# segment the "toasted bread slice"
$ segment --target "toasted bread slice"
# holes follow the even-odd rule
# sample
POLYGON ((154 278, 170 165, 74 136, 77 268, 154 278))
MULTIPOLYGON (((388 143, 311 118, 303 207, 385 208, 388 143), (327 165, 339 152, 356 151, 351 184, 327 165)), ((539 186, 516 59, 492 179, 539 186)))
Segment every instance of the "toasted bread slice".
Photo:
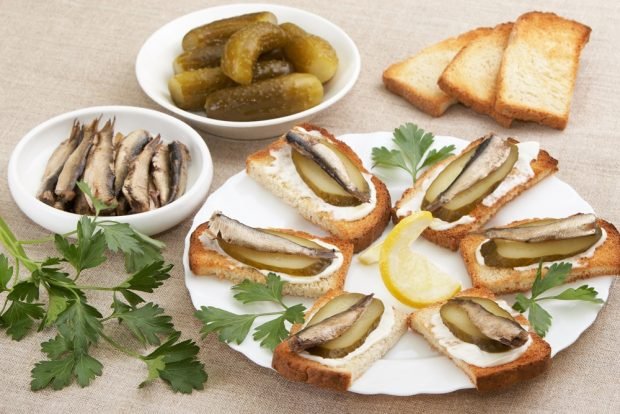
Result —
MULTIPOLYGON (((379 359, 393 347, 407 329, 407 315, 399 310, 392 307, 394 316, 394 323, 388 335, 378 340, 363 352, 354 356, 339 366, 329 366, 307 358, 302 354, 295 353, 290 349, 288 341, 282 342, 275 348, 272 361, 273 368, 286 378, 293 381, 304 382, 325 388, 341 391, 346 391, 356 379, 360 377, 372 364, 379 359)), ((347 292, 333 290, 318 299, 305 315, 307 321, 322 307, 332 299, 347 292)), ((291 329, 291 335, 302 329, 302 324, 294 324, 291 329)))
MULTIPOLYGON (((467 374, 479 392, 495 391, 534 377, 544 372, 551 365, 551 346, 530 329, 529 332, 532 338, 532 342, 524 353, 518 358, 511 362, 491 367, 479 367, 452 356, 443 345, 438 342, 432 331, 432 318, 437 313, 444 302, 412 312, 408 319, 409 325, 413 330, 423 335, 434 348, 448 357, 467 374)), ((472 288, 461 292, 456 296, 476 296, 495 300, 494 294, 486 289, 472 288)), ((529 325, 527 321, 521 314, 515 318, 522 326, 529 325)))
POLYGON ((532 121, 558 129, 564 129, 568 120, 570 105, 578 69, 581 50, 588 41, 591 28, 575 21, 565 19, 552 13, 530 12, 519 17, 515 23, 503 56, 498 78, 497 98, 495 104, 495 110, 508 117, 532 121))
MULTIPOLYGON (((318 211, 316 205, 328 205, 312 192, 299 176, 293 166, 287 173, 270 168, 276 160, 273 154, 278 153, 290 160, 290 147, 283 136, 266 148, 249 156, 246 161, 246 168, 247 174, 285 202, 295 208, 306 219, 324 229, 339 239, 350 241, 354 246, 354 252, 358 252, 367 247, 382 234, 390 218, 391 199, 385 184, 372 174, 370 181, 374 188, 376 202, 374 208, 361 218, 351 220, 347 219, 337 219, 333 216, 332 211, 349 211, 350 207, 329 206, 331 211, 318 211), (300 190, 307 190, 304 196, 300 194, 300 190), (292 184, 291 179, 297 180, 292 184), (295 175, 291 178, 288 174, 295 175)), ((364 167, 361 161, 351 148, 337 139, 325 129, 309 124, 299 125, 308 131, 318 131, 357 166, 362 173, 370 174, 364 167)))
POLYGON ((401 96, 421 110, 435 117, 441 116, 449 106, 453 105, 457 100, 440 89, 437 83, 440 76, 450 62, 459 51, 470 42, 491 32, 491 28, 478 28, 453 38, 449 38, 424 49, 415 55, 403 61, 391 65, 383 73, 383 81, 388 90, 401 96))
MULTIPOLYGON (((425 238, 436 244, 456 251, 460 242, 468 233, 478 230, 497 213, 500 208, 520 194, 546 177, 556 172, 558 161, 552 157, 545 151, 540 149, 537 157, 530 162, 534 175, 525 182, 513 188, 498 199, 490 206, 485 205, 481 202, 468 214, 473 219, 468 223, 460 224, 444 230, 432 230, 433 224, 422 233, 425 238)), ((411 213, 411 211, 398 212, 402 206, 406 205, 408 201, 418 197, 422 200, 428 186, 437 173, 438 169, 443 169, 450 162, 459 156, 455 155, 434 166, 425 172, 417 180, 413 187, 405 191, 401 199, 396 202, 393 211, 393 219, 396 223, 411 213)), ((480 144, 484 138, 480 138, 469 144, 463 151, 464 152, 480 144)))
MULTIPOLYGON (((234 283, 239 283, 246 279, 256 282, 265 283, 266 279, 265 275, 256 268, 239 262, 224 253, 208 247, 201 240, 201 236, 208 228, 207 223, 203 223, 195 229, 190 238, 189 259, 190 269, 195 275, 204 276, 214 276, 220 279, 228 280, 234 283)), ((334 246, 342 253, 343 259, 342 264, 332 273, 326 275, 318 280, 309 282, 303 282, 303 277, 299 277, 301 283, 286 283, 283 288, 283 294, 288 295, 317 298, 332 289, 342 289, 344 284, 353 253, 353 248, 350 243, 332 237, 322 238, 303 232, 285 229, 277 229, 281 232, 309 239, 317 239, 334 246)))
MULTIPOLYGON (((465 236, 460 243, 460 252, 472 281, 473 286, 486 288, 497 294, 502 294, 530 290, 535 279, 537 271, 537 266, 531 266, 526 269, 521 270, 510 268, 490 267, 478 262, 476 253, 479 247, 486 239, 484 234, 476 233, 465 236)), ((605 275, 620 275, 620 235, 614 225, 601 219, 597 219, 598 224, 606 233, 606 239, 594 252, 593 256, 588 258, 584 257, 578 260, 579 266, 574 265, 566 279, 567 283, 572 281, 605 275)), ((536 219, 528 219, 511 223, 504 227, 512 227, 534 221, 536 219)))
POLYGON ((497 79, 503 54, 512 28, 512 23, 506 23, 496 26, 491 32, 473 40, 459 51, 443 72, 438 81, 438 86, 446 93, 465 105, 480 113, 488 115, 495 119, 499 124, 505 127, 510 127, 512 119, 495 111, 495 103, 497 79))

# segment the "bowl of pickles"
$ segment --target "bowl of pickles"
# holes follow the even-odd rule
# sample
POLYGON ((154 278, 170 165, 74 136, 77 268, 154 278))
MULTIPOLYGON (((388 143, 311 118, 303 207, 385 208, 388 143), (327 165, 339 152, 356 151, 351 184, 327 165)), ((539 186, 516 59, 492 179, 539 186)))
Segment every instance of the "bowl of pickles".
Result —
POLYGON ((215 136, 239 140, 252 140, 276 137, 299 123, 306 121, 338 101, 348 93, 357 80, 360 70, 360 57, 356 45, 342 29, 322 17, 302 10, 284 6, 260 4, 235 4, 204 9, 179 18, 167 24, 151 35, 141 48, 136 61, 136 76, 143 91, 155 102, 199 129, 215 136))

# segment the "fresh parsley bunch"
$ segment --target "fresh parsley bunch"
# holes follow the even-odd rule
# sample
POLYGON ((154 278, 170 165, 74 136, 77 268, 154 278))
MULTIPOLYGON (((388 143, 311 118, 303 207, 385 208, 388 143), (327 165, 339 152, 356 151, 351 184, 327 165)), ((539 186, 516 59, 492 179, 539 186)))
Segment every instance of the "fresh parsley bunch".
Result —
POLYGON ((91 349, 103 341, 125 354, 143 361, 148 369, 148 376, 141 386, 159 377, 169 384, 174 391, 189 393, 196 389, 202 389, 207 377, 203 364, 197 360, 198 346, 190 340, 178 341, 181 333, 175 330, 170 316, 164 315, 164 309, 152 302, 147 302, 140 296, 142 292, 151 293, 170 277, 171 264, 164 263, 161 253, 164 244, 137 231, 127 224, 99 218, 100 211, 109 207, 93 197, 87 185, 79 183, 79 187, 93 202, 96 212, 95 217, 81 216, 76 230, 64 235, 58 234, 38 240, 18 240, 4 220, 0 217, 0 243, 13 259, 13 267, 5 254, 0 253, 0 295, 6 294, 0 313, 0 327, 14 340, 19 341, 37 326, 37 330, 55 330, 54 338, 40 344, 48 359, 36 363, 32 371, 31 389, 36 390, 51 387, 56 390, 66 387, 75 380, 82 387, 88 386, 96 377, 102 374, 103 364, 91 355, 91 349), (107 260, 106 252, 122 252, 128 277, 117 286, 92 286, 77 283, 81 274, 100 265, 107 260), (144 355, 119 343, 106 333, 106 325, 114 319, 123 326, 144 346, 157 347, 151 352, 144 355), (24 249, 26 245, 54 242, 58 254, 40 261, 29 257, 24 249), (93 291, 106 291, 112 294, 111 312, 106 317, 90 304, 88 294, 93 291), (75 242, 69 239, 70 234, 76 236, 75 242))
POLYGON ((272 350, 283 340, 289 336, 289 330, 285 323, 302 323, 304 319, 305 306, 299 304, 289 307, 282 302, 282 289, 285 282, 281 281, 280 277, 273 273, 268 273, 265 284, 254 282, 247 279, 231 288, 237 293, 233 297, 244 304, 258 302, 272 302, 281 306, 284 310, 275 312, 246 314, 237 314, 211 306, 207 307, 203 306, 195 315, 203 324, 201 331, 203 337, 212 332, 218 332, 218 337, 220 341, 239 344, 245 340, 254 322, 258 317, 273 316, 278 316, 256 327, 253 336, 254 340, 259 341, 261 346, 272 350))
POLYGON ((393 135, 393 141, 398 148, 390 150, 385 147, 376 147, 372 149, 372 156, 373 166, 394 167, 400 168, 406 171, 412 176, 413 182, 415 184, 419 171, 425 167, 429 167, 451 155, 455 149, 454 145, 445 146, 437 150, 433 149, 428 151, 434 142, 434 135, 430 132, 426 132, 413 123, 407 123, 395 129, 393 135))
POLYGON ((571 263, 564 262, 552 264, 546 273, 544 279, 542 276, 542 260, 538 268, 532 288, 532 294, 530 298, 520 293, 516 297, 512 308, 519 312, 523 313, 529 310, 528 317, 529 322, 539 336, 544 337, 547 333, 551 325, 552 317, 538 302, 546 300, 577 300, 590 302, 600 304, 604 301, 597 297, 598 293, 594 288, 587 285, 582 285, 576 289, 572 288, 568 288, 557 295, 540 297, 541 294, 550 289, 564 283, 572 267, 571 263))

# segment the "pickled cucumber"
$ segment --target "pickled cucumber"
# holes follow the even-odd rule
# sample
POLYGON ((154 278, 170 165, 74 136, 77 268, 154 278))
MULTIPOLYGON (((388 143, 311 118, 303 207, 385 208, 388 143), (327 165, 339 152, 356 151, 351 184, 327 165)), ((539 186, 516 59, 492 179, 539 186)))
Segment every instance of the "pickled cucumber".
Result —
POLYGON ((331 44, 321 37, 309 34, 299 27, 291 23, 283 23, 280 27, 287 33, 290 39, 289 43, 285 46, 284 51, 286 58, 294 65, 297 72, 310 73, 318 77, 324 83, 331 79, 337 71, 338 65, 338 57, 334 49, 331 44))
MULTIPOLYGON (((236 86, 235 82, 230 79, 223 73, 219 67, 213 68, 203 68, 191 71, 183 72, 177 74, 171 78, 168 85, 172 100, 179 108, 187 110, 199 110, 203 108, 207 95, 220 89, 236 86)), ((254 78, 260 80, 293 73, 293 66, 289 62, 281 60, 267 60, 257 62, 254 68, 254 78)))
POLYGON ((224 48, 224 43, 217 43, 214 44, 184 52, 179 55, 173 62, 173 66, 175 73, 178 73, 190 70, 208 67, 219 67, 224 48))
POLYGON ((189 31, 184 37, 182 41, 183 50, 189 50, 215 43, 220 43, 226 40, 234 33, 246 26, 253 23, 260 22, 268 22, 276 24, 277 20, 276 16, 270 12, 257 12, 219 20, 197 27, 189 31))
POLYGON ((295 73, 266 80, 259 81, 250 85, 228 88, 217 91, 206 97, 205 110, 209 118, 232 121, 252 121, 277 118, 299 112, 318 105, 323 97, 323 86, 315 75, 295 73))
POLYGON ((267 51, 283 47, 288 41, 288 35, 279 26, 266 22, 258 22, 245 27, 232 35, 226 44, 221 61, 221 69, 227 76, 236 82, 243 85, 248 85, 252 82, 253 76, 253 67, 259 56, 263 53, 267 51))

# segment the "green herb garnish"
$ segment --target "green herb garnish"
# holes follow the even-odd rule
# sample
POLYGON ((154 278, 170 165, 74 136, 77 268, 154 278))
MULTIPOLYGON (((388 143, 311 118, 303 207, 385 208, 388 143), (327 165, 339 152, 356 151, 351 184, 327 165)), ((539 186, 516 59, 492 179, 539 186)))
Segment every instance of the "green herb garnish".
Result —
MULTIPOLYGON (((12 267, 6 254, 0 254, 0 294, 7 294, 0 312, 0 327, 13 339, 19 341, 37 326, 39 331, 48 328, 55 329, 55 337, 41 344, 41 350, 48 358, 36 363, 32 371, 31 389, 37 390, 49 387, 58 390, 70 385, 74 380, 82 387, 89 385, 96 377, 102 375, 103 364, 91 355, 91 350, 103 340, 124 354, 143 361, 148 368, 148 377, 140 386, 159 377, 169 384, 174 391, 189 393, 194 389, 202 389, 207 377, 203 364, 196 359, 199 348, 191 341, 178 342, 181 333, 175 330, 170 316, 164 315, 164 309, 152 302, 147 302, 140 296, 142 292, 151 293, 170 277, 171 264, 164 263, 161 253, 164 244, 142 234, 128 225, 99 217, 100 211, 111 208, 93 197, 87 185, 79 182, 78 187, 93 201, 96 212, 95 217, 81 216, 76 230, 64 235, 56 235, 36 240, 18 240, 4 220, 0 217, 0 243, 14 260, 12 267), (77 284, 81 274, 102 265, 114 251, 124 253, 127 277, 123 283, 113 286, 77 284), (153 351, 144 355, 118 342, 106 330, 108 322, 116 319, 143 346, 158 347, 153 351), (111 314, 104 317, 99 310, 89 304, 89 293, 95 291, 112 292, 111 314), (41 243, 54 243, 58 254, 41 261, 28 257, 24 246, 41 243), (42 300, 41 290, 46 293, 47 303, 42 300), (75 241, 68 239, 72 235, 77 236, 75 241)), ((102 274, 101 280, 110 280, 102 274)))
POLYGON ((565 262, 552 264, 549 268, 543 279, 542 274, 542 260, 537 271, 535 280, 532 287, 532 297, 528 298, 520 292, 516 297, 512 308, 522 313, 529 310, 528 319, 537 334, 543 337, 547 334, 552 322, 552 317, 546 310, 542 308, 538 302, 551 299, 562 300, 577 300, 590 302, 600 304, 604 301, 597 297, 598 293, 594 288, 587 285, 582 285, 576 289, 572 288, 568 288, 558 295, 539 297, 542 293, 552 288, 563 284, 572 268, 572 264, 565 262))
POLYGON ((407 123, 402 125, 394 130, 393 141, 399 149, 394 149, 390 150, 385 147, 376 147, 372 149, 372 153, 373 169, 375 166, 392 167, 398 167, 408 172, 412 177, 415 184, 419 170, 430 166, 450 156, 455 149, 454 145, 445 146, 437 150, 433 149, 429 151, 434 141, 434 135, 430 132, 426 132, 413 123, 407 123))
POLYGON ((273 273, 268 273, 265 284, 245 280, 231 288, 237 293, 233 297, 244 304, 258 302, 272 302, 281 306, 284 310, 274 312, 247 314, 237 314, 214 307, 203 307, 194 315, 204 323, 201 333, 205 336, 212 332, 218 332, 218 337, 220 341, 239 344, 245 340, 256 318, 264 316, 278 316, 256 327, 253 334, 254 340, 259 341, 261 346, 272 350, 289 335, 289 330, 284 323, 302 323, 304 319, 305 306, 299 304, 289 307, 282 302, 282 288, 285 282, 281 281, 280 277, 273 273))

